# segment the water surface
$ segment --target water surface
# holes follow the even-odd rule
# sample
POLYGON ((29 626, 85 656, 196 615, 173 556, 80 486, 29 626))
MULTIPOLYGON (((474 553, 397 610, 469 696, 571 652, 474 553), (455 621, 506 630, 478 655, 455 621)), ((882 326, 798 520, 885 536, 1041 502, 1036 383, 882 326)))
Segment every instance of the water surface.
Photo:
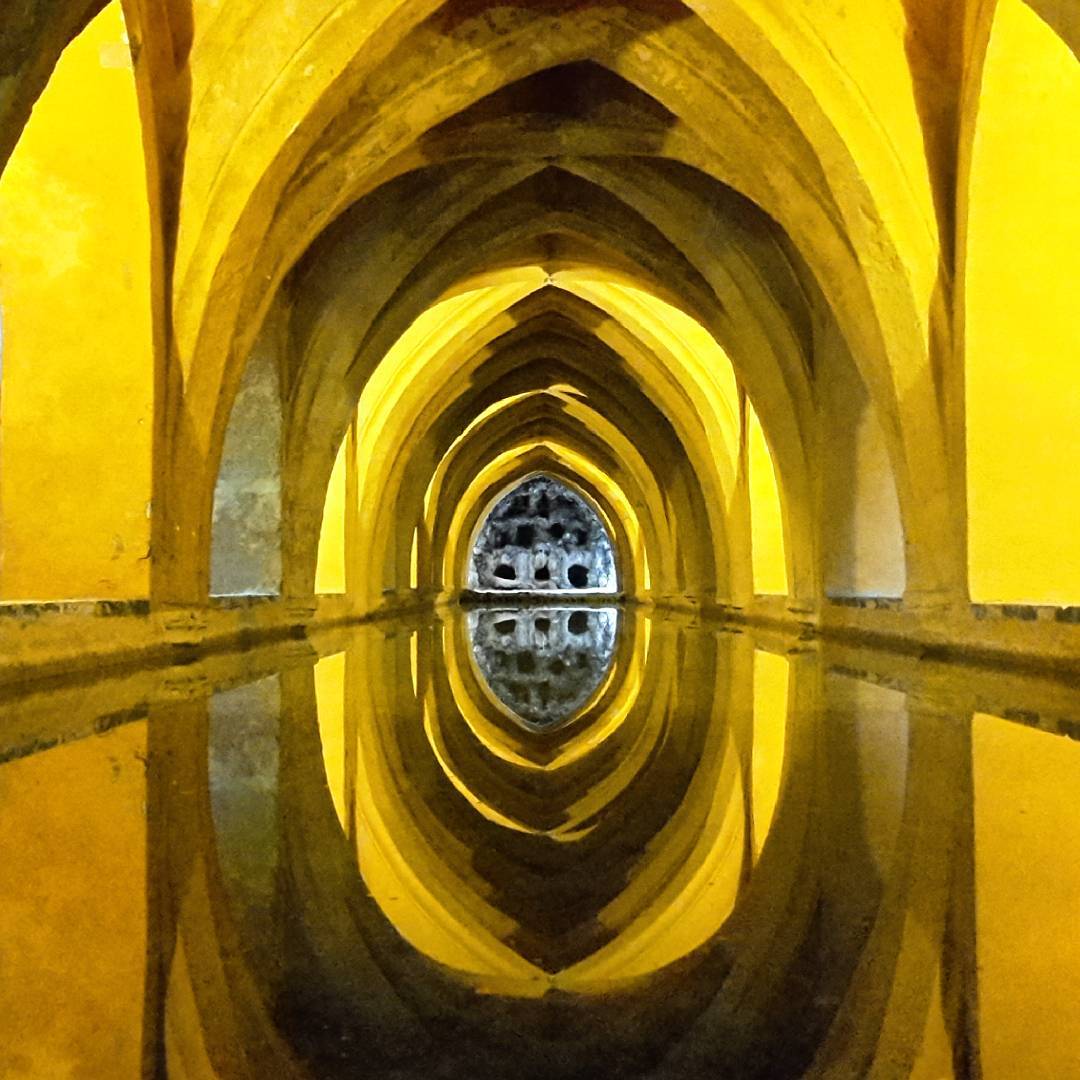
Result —
POLYGON ((604 1078, 899 1076, 1080 1077, 1080 836, 1080 698, 1065 682, 850 648, 634 609, 505 606, 363 625, 300 642, 4 698, 0 775, 4 868, 0 883, 0 1075, 18 1077, 604 1078))

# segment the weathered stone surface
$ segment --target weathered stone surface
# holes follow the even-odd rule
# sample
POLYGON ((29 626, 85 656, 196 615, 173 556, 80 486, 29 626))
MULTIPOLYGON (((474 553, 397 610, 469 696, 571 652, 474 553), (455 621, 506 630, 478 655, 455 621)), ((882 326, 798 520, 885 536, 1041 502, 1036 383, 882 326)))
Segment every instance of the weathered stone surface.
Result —
POLYGON ((474 545, 468 586, 481 590, 615 590, 616 582, 613 547, 608 533, 596 512, 577 493, 553 478, 540 476, 530 478, 501 499, 491 511, 474 545))
POLYGON ((281 405, 275 356, 263 342, 251 357, 234 404, 226 437, 223 458, 215 490, 211 566, 211 594, 215 596, 277 594, 281 587, 281 405))

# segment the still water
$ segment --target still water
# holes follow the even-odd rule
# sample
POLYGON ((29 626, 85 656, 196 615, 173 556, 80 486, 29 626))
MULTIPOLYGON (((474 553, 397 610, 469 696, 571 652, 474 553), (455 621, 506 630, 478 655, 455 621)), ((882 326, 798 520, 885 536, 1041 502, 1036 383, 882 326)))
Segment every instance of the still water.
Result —
POLYGON ((557 1080, 835 1077, 1080 1078, 1080 694, 1063 682, 880 653, 629 608, 504 606, 364 625, 296 642, 0 700, 0 1076, 18 1078, 200 1077, 557 1080))

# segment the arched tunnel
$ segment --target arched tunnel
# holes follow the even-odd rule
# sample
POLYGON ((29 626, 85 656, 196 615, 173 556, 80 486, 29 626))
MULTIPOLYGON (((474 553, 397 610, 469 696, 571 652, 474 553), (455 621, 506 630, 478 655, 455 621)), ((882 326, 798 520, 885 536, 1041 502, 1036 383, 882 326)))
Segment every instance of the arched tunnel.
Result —
POLYGON ((1068 0, 25 0, 0 10, 0 815, 7 870, 0 877, 0 1075, 11 1078, 572 1080, 1080 1078, 1077 798, 1080 794, 1080 386, 1078 356, 1080 8, 1068 0))

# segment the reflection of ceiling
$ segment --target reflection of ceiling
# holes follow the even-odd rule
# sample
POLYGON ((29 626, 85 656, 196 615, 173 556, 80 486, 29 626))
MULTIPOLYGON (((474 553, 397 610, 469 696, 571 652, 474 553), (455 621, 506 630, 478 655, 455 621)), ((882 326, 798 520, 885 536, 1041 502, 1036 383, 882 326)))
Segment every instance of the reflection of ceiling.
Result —
MULTIPOLYGON (((215 700, 210 749, 216 857, 225 872, 225 902, 211 929, 239 922, 246 969, 273 981, 278 1029, 306 1056, 310 1076, 345 1078, 361 1054, 376 1076, 438 1075, 435 1065, 485 1067, 481 1075, 550 1076, 553 1053, 567 1066, 556 1075, 682 1080, 699 1075, 744 1076, 747 1060, 762 1065, 752 1076, 796 1080, 816 1062, 836 1062, 836 1038, 857 1040, 841 1058, 846 1076, 875 1048, 886 1004, 866 999, 865 984, 921 988, 920 1006, 888 1002, 888 1021, 907 1054, 919 1045, 938 957, 926 940, 944 941, 948 904, 970 902, 951 888, 956 830, 966 797, 945 779, 962 771, 966 737, 949 717, 912 714, 902 692, 823 670, 807 645, 763 632, 760 639, 628 610, 609 682, 578 722, 539 738, 510 721, 474 678, 466 616, 447 611, 442 624, 373 623, 341 636, 344 653, 281 673, 279 684, 228 692, 215 700), (292 958, 285 972, 274 965, 283 939, 292 958)), ((184 908, 186 932, 199 931, 200 905, 184 908)))
POLYGON ((618 614, 615 608, 561 608, 533 607, 516 609, 476 609, 468 611, 468 630, 477 666, 496 697, 518 718, 532 729, 547 731, 572 719, 583 708, 602 683, 614 660, 618 614))
MULTIPOLYGON (((355 853, 368 890, 408 943, 478 988, 528 1000, 555 988, 588 994, 662 969, 709 939, 730 912, 756 858, 751 833, 765 838, 772 818, 772 803, 760 802, 754 824, 721 674, 735 661, 735 639, 685 632, 671 621, 652 626, 640 611, 533 609, 448 612, 443 626, 424 626, 412 633, 375 626, 356 635, 345 657, 321 665, 316 677, 324 747, 344 746, 343 757, 325 757, 326 776, 344 835, 356 836, 355 853), (477 626, 505 639, 514 619, 514 640, 524 645, 575 638, 583 614, 614 656, 574 722, 537 728, 510 717, 482 676, 473 652, 477 626), (350 670, 397 672, 396 681, 352 680, 350 670)), ((783 744, 784 713, 761 725, 783 744)))

